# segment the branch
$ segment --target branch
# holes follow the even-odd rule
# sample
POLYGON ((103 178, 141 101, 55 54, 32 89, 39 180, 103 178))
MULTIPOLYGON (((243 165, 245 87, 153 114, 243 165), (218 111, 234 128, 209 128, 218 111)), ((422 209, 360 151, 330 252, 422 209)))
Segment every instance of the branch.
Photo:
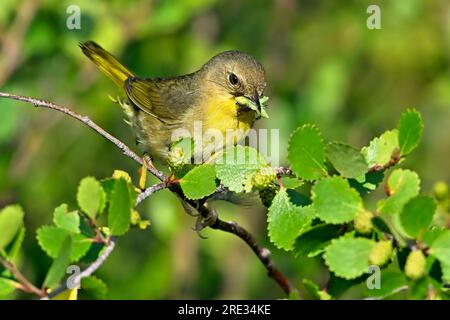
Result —
POLYGON ((4 259, 0 257, 0 264, 2 264, 6 269, 10 271, 12 275, 16 278, 21 285, 20 288, 21 290, 26 292, 35 294, 40 297, 44 297, 46 295, 45 291, 41 290, 35 286, 29 281, 23 275, 12 262, 5 260, 4 259))
MULTIPOLYGON (((249 232, 240 226, 235 222, 225 222, 217 218, 217 214, 214 209, 209 209, 205 204, 205 200, 193 201, 186 199, 180 187, 177 183, 176 185, 171 185, 169 189, 179 197, 187 213, 191 214, 198 210, 202 218, 207 220, 213 217, 214 219, 209 222, 208 226, 214 229, 220 230, 234 234, 246 242, 264 265, 268 272, 269 277, 273 278, 285 293, 289 294, 295 290, 290 284, 286 277, 275 267, 271 259, 269 250, 260 246, 249 232)), ((115 145, 127 156, 141 165, 144 164, 143 160, 127 146, 122 142, 107 132, 86 116, 83 116, 65 107, 46 101, 29 97, 0 92, 0 97, 26 102, 34 105, 37 107, 43 107, 58 111, 80 121, 104 137, 115 145)), ((146 166, 149 172, 163 182, 146 189, 138 196, 137 205, 153 193, 167 187, 167 177, 155 168, 151 166, 146 166)), ((111 246, 92 264, 88 268, 81 273, 88 276, 98 269, 113 250, 115 241, 113 241, 111 246)), ((277 172, 282 175, 291 175, 290 169, 282 168, 277 168, 277 172)), ((65 290, 68 286, 62 286, 51 293, 48 297, 56 295, 58 290, 65 290)), ((224 191, 219 188, 219 193, 224 191)))
POLYGON ((216 222, 209 227, 231 233, 237 236, 246 242, 257 256, 267 270, 268 276, 274 279, 287 295, 295 291, 289 281, 274 265, 271 259, 270 255, 270 251, 266 248, 260 246, 252 235, 245 229, 239 225, 235 222, 226 222, 221 220, 217 218, 216 222))
MULTIPOLYGON (((25 102, 32 104, 37 107, 42 107, 47 108, 58 111, 78 120, 86 125, 98 133, 118 147, 123 153, 125 155, 134 160, 143 166, 143 161, 141 157, 140 157, 121 141, 110 134, 103 129, 94 122, 87 116, 83 116, 67 108, 47 101, 24 96, 0 92, 0 97, 2 97, 25 102)), ((162 181, 165 180, 165 175, 152 166, 147 166, 148 171, 150 172, 160 180, 162 181)))
MULTIPOLYGON (((70 285, 71 288, 75 288, 79 286, 81 282, 82 278, 91 276, 106 260, 112 252, 114 250, 117 239, 116 237, 111 237, 108 242, 103 253, 90 265, 73 280, 70 285)), ((161 182, 150 187, 145 190, 137 196, 136 205, 137 205, 145 199, 154 193, 165 188, 167 183, 161 182)), ((68 284, 66 281, 65 283, 47 295, 42 299, 50 299, 63 292, 69 288, 68 284)))
POLYGON ((150 187, 146 189, 138 195, 136 202, 136 205, 140 204, 140 203, 154 193, 167 187, 167 183, 164 181, 161 182, 150 187))

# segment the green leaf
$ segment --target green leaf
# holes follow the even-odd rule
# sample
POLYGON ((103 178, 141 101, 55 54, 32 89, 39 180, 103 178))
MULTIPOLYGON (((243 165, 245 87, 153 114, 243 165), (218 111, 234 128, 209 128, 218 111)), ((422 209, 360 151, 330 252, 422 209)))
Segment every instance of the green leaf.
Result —
POLYGON ((382 181, 383 181, 384 177, 384 171, 374 171, 366 173, 364 178, 356 179, 350 179, 349 182, 351 186, 352 187, 356 189, 362 196, 375 190, 382 181))
POLYGON ((82 179, 79 185, 77 195, 77 200, 78 204, 82 211, 86 213, 91 219, 95 219, 96 216, 99 212, 105 201, 106 196, 104 192, 100 183, 93 177, 87 177, 82 179))
POLYGON ((450 264, 448 264, 441 262, 442 275, 442 279, 447 282, 450 282, 450 264))
POLYGON ((69 232, 74 233, 80 233, 79 224, 80 226, 80 218, 77 211, 68 212, 68 208, 67 204, 62 204, 54 210, 53 220, 56 226, 69 232))
POLYGON ((413 109, 409 109, 401 115, 398 125, 398 138, 400 147, 400 151, 401 155, 405 155, 409 153, 417 147, 420 141, 422 135, 423 127, 421 118, 420 113, 413 109))
POLYGON ((92 244, 91 239, 82 234, 71 234, 67 231, 63 229, 51 226, 41 226, 37 231, 37 239, 40 246, 51 258, 56 258, 61 248, 62 243, 66 237, 66 236, 71 235, 72 239, 72 250, 70 253, 70 258, 71 262, 77 261, 85 255, 88 251, 92 244))
POLYGON ((281 177, 281 182, 284 188, 289 189, 295 189, 303 185, 303 182, 297 178, 289 177, 281 177))
POLYGON ((0 251, 4 249, 14 238, 22 226, 23 222, 24 213, 21 207, 17 205, 10 205, 0 210, 0 251))
POLYGON ((325 148, 320 131, 315 126, 307 124, 300 127, 292 134, 289 141, 288 154, 288 158, 294 173, 299 177, 308 180, 315 180, 327 175, 327 169, 325 163, 325 148))
POLYGON ((321 225, 315 226, 310 229, 302 234, 296 239, 294 247, 294 253, 296 257, 308 257, 310 258, 322 253, 324 249, 330 242, 334 238, 338 236, 340 232, 341 226, 337 225, 331 225, 323 224, 321 225))
POLYGON ((389 196, 390 197, 383 202, 380 202, 379 210, 383 213, 395 213, 400 212, 403 207, 409 200, 418 195, 420 187, 420 181, 418 175, 414 172, 409 170, 403 169, 395 169, 391 174, 388 179, 386 189, 389 196))
POLYGON ((238 145, 232 148, 231 148, 224 153, 221 158, 218 159, 215 166, 217 179, 220 179, 224 186, 228 188, 231 191, 239 193, 244 191, 244 185, 246 182, 248 176, 253 174, 263 167, 267 166, 266 161, 261 156, 256 149, 245 146, 238 145))
POLYGON ((64 276, 66 272, 66 268, 67 268, 70 262, 70 257, 72 241, 70 235, 66 235, 62 243, 61 242, 61 247, 59 251, 48 272, 44 281, 44 286, 48 287, 52 287, 59 283, 59 282, 64 276))
POLYGON ((131 217, 132 205, 129 192, 128 184, 126 180, 122 178, 115 180, 114 188, 112 192, 109 208, 108 217, 108 225, 110 229, 112 235, 121 235, 128 231, 130 225, 131 217))
POLYGON ((327 145, 327 156, 330 162, 337 171, 343 176, 349 178, 358 178, 365 175, 368 170, 368 165, 364 157, 360 151, 348 145, 341 143, 336 142, 332 142, 327 145))
POLYGON ((436 208, 436 206, 432 198, 424 196, 417 196, 409 201, 403 208, 400 214, 400 220, 404 230, 410 237, 417 238, 421 239, 423 235, 427 230, 432 222, 433 218, 436 208))
POLYGON ((329 300, 333 298, 324 290, 321 290, 317 284, 312 281, 308 279, 303 279, 303 283, 305 288, 312 297, 318 300, 329 300))
POLYGON ((433 256, 440 261, 443 266, 450 266, 450 230, 446 230, 436 238, 433 242, 431 247, 430 248, 429 253, 433 256))
POLYGON ((407 283, 406 279, 403 273, 398 271, 386 271, 381 273, 380 286, 379 290, 376 288, 370 289, 366 287, 365 292, 365 296, 385 298, 395 293, 398 288, 404 287, 407 283))
POLYGON ((13 260, 17 255, 20 250, 25 237, 26 230, 24 226, 22 226, 14 239, 10 245, 7 251, 7 255, 10 260, 13 260))
POLYGON ((189 199, 200 199, 205 197, 211 194, 215 191, 217 187, 216 179, 216 172, 214 166, 210 164, 203 164, 195 167, 191 170, 181 179, 180 184, 184 194, 189 199))
POLYGON ((351 238, 343 236, 343 237, 333 240, 329 246, 325 250, 324 259, 330 270, 338 276, 345 279, 354 279, 362 275, 368 271, 369 263, 369 255, 374 245, 374 241, 364 238, 351 238))
POLYGON ((279 248, 287 250, 291 250, 295 240, 304 228, 308 226, 314 215, 314 211, 311 206, 302 207, 296 206, 290 202, 286 189, 281 189, 274 198, 268 212, 268 232, 270 240, 273 243, 279 248))
POLYGON ((374 139, 370 142, 369 146, 362 149, 362 153, 366 159, 370 169, 371 168, 381 168, 388 164, 399 148, 398 141, 398 130, 394 129, 385 132, 380 136, 374 139))
POLYGON ((427 245, 425 246, 431 247, 433 243, 439 236, 445 232, 445 229, 441 229, 436 227, 428 230, 427 230, 423 236, 423 242, 427 245))
POLYGON ((103 299, 106 297, 107 291, 107 285, 100 279, 94 276, 88 276, 90 277, 86 277, 82 278, 81 283, 81 289, 86 290, 90 297, 97 299, 103 299))
POLYGON ((338 176, 324 178, 317 182, 312 189, 312 199, 314 207, 318 217, 322 220, 328 223, 337 224, 348 222, 352 220, 360 212, 364 209, 362 200, 357 191, 350 187, 348 181, 338 176))
POLYGON ((16 288, 20 286, 21 285, 17 282, 13 280, 5 278, 0 277, 0 297, 3 297, 8 295, 13 292, 16 288))

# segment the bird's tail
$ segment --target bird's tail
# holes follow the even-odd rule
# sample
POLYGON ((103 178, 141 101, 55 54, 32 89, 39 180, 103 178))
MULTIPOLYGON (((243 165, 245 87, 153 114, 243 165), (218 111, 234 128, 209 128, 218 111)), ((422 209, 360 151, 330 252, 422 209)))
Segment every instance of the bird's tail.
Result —
POLYGON ((98 68, 115 82, 119 87, 123 88, 127 79, 134 76, 132 72, 125 67, 113 56, 108 52, 93 41, 89 41, 78 44, 83 52, 98 68))

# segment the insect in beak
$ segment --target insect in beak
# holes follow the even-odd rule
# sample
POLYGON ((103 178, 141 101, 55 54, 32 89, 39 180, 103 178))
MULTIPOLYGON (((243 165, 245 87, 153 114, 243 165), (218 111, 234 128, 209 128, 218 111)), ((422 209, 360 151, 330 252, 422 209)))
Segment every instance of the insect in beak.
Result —
POLYGON ((270 118, 269 117, 265 109, 265 104, 269 98, 264 96, 260 97, 256 94, 254 96, 250 97, 246 96, 242 96, 236 97, 236 100, 237 104, 243 107, 246 107, 256 112, 258 118, 262 117, 266 118, 270 118))

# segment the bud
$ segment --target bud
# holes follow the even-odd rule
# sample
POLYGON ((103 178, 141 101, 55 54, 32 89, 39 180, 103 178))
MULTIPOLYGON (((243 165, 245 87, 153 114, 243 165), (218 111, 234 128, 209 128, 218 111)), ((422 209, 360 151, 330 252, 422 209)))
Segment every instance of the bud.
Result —
POLYGON ((185 163, 185 157, 184 152, 182 148, 176 147, 171 150, 168 154, 168 158, 167 160, 168 164, 171 168, 178 169, 182 167, 185 163))
POLYGON ((275 179, 277 174, 274 168, 268 166, 262 168, 256 173, 252 176, 252 184, 257 190, 263 189, 273 184, 273 180, 275 179))
POLYGON ((426 267, 426 258, 422 251, 420 250, 414 250, 408 255, 405 266, 405 272, 406 276, 413 280, 415 280, 419 279, 425 275, 426 267))
POLYGON ((370 233, 372 231, 373 227, 372 219, 374 216, 371 211, 365 210, 361 212, 357 214, 357 215, 354 219, 354 227, 357 232, 364 234, 370 233))
POLYGON ((443 181, 439 181, 434 184, 433 189, 434 196, 435 196, 437 200, 442 201, 446 199, 448 197, 449 193, 448 185, 444 182, 443 181))
POLYGON ((389 262, 392 256, 393 251, 392 242, 389 240, 384 240, 376 243, 374 247, 372 249, 369 256, 369 262, 371 265, 375 265, 382 266, 388 262, 389 262))

